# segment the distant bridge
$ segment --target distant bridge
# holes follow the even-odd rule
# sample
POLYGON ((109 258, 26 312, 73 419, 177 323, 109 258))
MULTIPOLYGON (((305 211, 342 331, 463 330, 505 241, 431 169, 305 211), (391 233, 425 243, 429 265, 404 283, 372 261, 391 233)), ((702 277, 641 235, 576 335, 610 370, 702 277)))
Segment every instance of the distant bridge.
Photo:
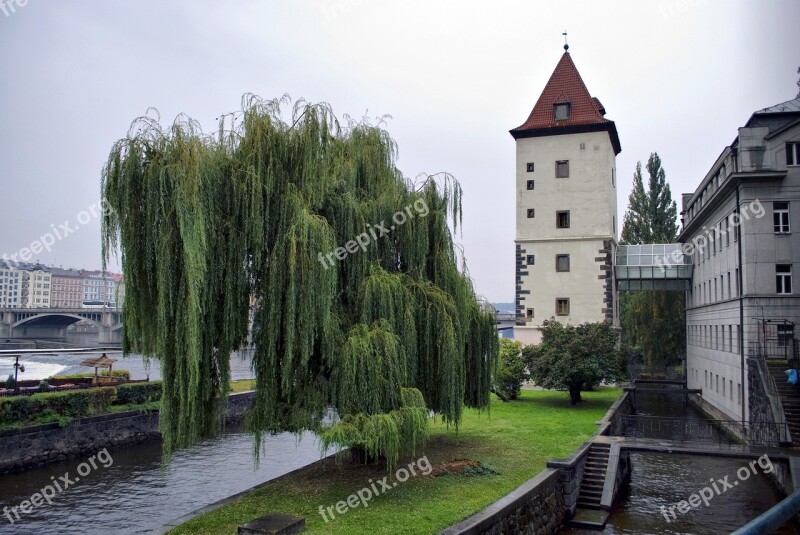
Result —
POLYGON ((57 337, 62 338, 66 336, 66 329, 71 325, 80 321, 85 321, 97 327, 99 332, 99 343, 120 343, 122 338, 123 318, 123 312, 115 309, 78 309, 56 308, 16 308, 14 309, 0 309, 0 338, 48 338, 57 337))
POLYGON ((515 314, 511 313, 506 314, 502 313, 496 313, 496 329, 499 331, 504 330, 513 329, 515 322, 515 314))

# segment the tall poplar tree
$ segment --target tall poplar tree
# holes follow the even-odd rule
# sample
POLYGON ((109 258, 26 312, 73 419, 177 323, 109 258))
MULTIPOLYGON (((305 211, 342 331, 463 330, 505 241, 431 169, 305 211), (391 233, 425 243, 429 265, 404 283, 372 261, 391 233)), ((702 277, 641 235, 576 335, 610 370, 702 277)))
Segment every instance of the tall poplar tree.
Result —
POLYGON ((204 135, 196 122, 181 116, 166 130, 150 116, 134 121, 127 137, 114 144, 103 174, 102 191, 111 208, 103 217, 103 259, 119 248, 127 285, 123 350, 159 359, 164 383, 160 424, 166 454, 219 431, 229 386, 231 352, 245 347, 254 302, 252 336, 257 398, 246 423, 256 438, 256 456, 262 434, 311 429, 322 433, 324 443, 361 448, 371 457, 385 456, 391 466, 404 446, 412 449, 426 437, 429 409, 457 427, 464 406, 486 408, 498 346, 493 316, 482 311, 464 266, 459 266, 452 235, 461 223, 461 188, 450 175, 428 176, 415 182, 404 178, 395 165, 396 145, 384 129, 364 122, 341 125, 328 106, 296 102, 288 122, 280 111, 288 99, 267 101, 245 94, 241 113, 222 117, 217 135, 204 135), (319 421, 332 405, 343 419, 332 427, 319 429, 319 421))
MULTIPOLYGON (((654 368, 660 368, 674 363, 685 353, 685 296, 682 292, 668 291, 633 291, 620 294, 622 330, 625 342, 643 355, 647 366, 654 368)), ((649 176, 646 190, 643 181, 641 162, 637 162, 632 188, 621 234, 621 244, 635 245, 661 243, 674 243, 678 237, 677 210, 659 155, 652 152, 645 167, 649 176)))

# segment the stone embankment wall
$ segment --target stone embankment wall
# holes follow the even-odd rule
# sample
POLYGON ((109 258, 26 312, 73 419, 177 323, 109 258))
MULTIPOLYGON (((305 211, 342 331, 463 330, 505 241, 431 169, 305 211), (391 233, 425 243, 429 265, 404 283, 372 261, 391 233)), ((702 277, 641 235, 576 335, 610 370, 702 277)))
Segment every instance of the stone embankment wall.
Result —
POLYGON ((517 489, 479 513, 443 531, 439 535, 461 535, 540 534, 545 535, 556 534, 565 520, 566 512, 560 471, 556 469, 547 468, 517 489))
MULTIPOLYGON (((54 423, 0 431, 0 474, 41 467, 51 463, 77 458, 87 457, 105 448, 111 449, 126 446, 160 438, 158 411, 129 411, 124 413, 110 414, 77 419, 63 428, 54 423)), ((227 422, 233 422, 240 420, 256 399, 254 391, 230 395, 228 403, 227 422)))

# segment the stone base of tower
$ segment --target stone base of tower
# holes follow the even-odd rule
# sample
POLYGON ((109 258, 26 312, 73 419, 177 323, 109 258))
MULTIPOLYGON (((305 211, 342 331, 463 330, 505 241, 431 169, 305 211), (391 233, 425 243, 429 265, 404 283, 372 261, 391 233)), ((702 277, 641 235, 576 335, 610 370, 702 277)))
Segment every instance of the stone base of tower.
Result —
POLYGON ((542 340, 542 335, 541 330, 537 327, 515 326, 513 332, 515 341, 519 341, 524 345, 538 345, 542 340))

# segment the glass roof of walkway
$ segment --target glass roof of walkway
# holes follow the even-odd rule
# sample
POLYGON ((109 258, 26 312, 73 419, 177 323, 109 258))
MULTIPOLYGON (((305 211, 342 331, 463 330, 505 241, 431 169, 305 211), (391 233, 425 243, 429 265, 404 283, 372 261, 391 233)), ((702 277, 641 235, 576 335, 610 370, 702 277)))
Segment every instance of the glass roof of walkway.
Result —
POLYGON ((669 244, 620 245, 617 250, 615 268, 615 274, 619 290, 666 290, 683 291, 689 289, 692 276, 692 269, 691 258, 683 253, 683 243, 669 244))

